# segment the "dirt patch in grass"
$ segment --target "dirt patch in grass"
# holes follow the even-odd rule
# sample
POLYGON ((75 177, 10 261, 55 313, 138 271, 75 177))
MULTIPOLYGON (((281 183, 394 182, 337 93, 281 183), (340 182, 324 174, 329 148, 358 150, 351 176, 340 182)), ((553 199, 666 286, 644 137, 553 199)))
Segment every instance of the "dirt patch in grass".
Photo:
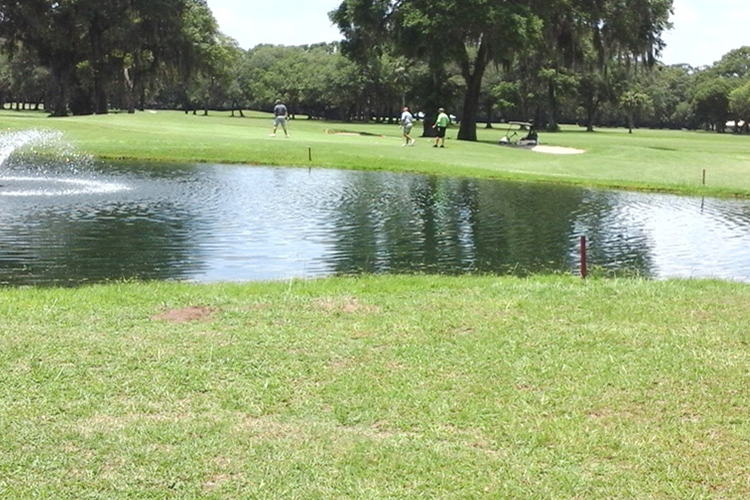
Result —
POLYGON ((204 320, 209 318, 217 311, 213 308, 205 306, 195 306, 169 310, 151 317, 152 320, 172 322, 175 323, 181 323, 204 320))
POLYGON ((364 313, 366 314, 379 312, 379 307, 363 304, 355 297, 343 297, 341 298, 322 298, 314 301, 314 306, 318 309, 332 313, 338 313, 349 314, 364 313))

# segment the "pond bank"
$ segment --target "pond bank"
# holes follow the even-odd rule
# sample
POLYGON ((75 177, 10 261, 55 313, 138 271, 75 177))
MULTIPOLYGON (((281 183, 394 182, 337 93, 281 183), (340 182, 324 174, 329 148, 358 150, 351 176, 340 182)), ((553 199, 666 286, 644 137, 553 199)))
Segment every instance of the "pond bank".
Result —
POLYGON ((402 149, 400 129, 396 125, 373 124, 344 124, 335 127, 352 133, 347 135, 325 133, 336 124, 316 120, 294 119, 290 125, 291 139, 282 141, 268 136, 271 126, 270 115, 251 111, 246 118, 231 117, 226 113, 213 112, 208 116, 195 116, 173 111, 49 119, 42 113, 0 111, 0 128, 14 130, 33 128, 60 130, 81 151, 105 159, 133 159, 160 162, 192 162, 295 166, 422 173, 453 176, 551 182, 584 186, 678 193, 701 196, 750 197, 750 137, 697 132, 640 130, 631 135, 624 129, 602 129, 590 134, 577 127, 565 126, 560 134, 540 134, 541 145, 585 150, 586 154, 566 155, 544 155, 498 145, 502 130, 481 128, 477 130, 479 141, 475 143, 455 140, 456 129, 449 129, 447 147, 433 151, 430 139, 420 138, 414 147, 402 149))

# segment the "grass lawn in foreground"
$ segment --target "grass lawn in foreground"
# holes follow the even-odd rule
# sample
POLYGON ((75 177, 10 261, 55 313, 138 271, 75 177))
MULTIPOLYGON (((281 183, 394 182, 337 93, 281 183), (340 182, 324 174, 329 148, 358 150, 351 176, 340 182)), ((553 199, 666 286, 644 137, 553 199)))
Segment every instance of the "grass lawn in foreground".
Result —
POLYGON ((278 283, 196 285, 171 283, 116 284, 68 289, 0 289, 0 498, 23 498, 392 499, 750 499, 750 331, 750 286, 710 281, 580 280, 562 277, 524 279, 483 277, 421 277, 342 278, 278 283))
POLYGON ((624 129, 602 129, 590 134, 578 127, 567 126, 558 134, 541 133, 542 144, 579 148, 587 152, 579 155, 556 155, 500 146, 496 143, 504 133, 501 124, 492 129, 478 129, 479 142, 455 141, 457 127, 449 129, 446 149, 432 148, 430 138, 419 138, 415 147, 401 147, 401 132, 397 125, 328 122, 299 118, 290 122, 291 138, 270 137, 271 115, 253 111, 243 118, 213 111, 207 116, 165 111, 78 117, 48 118, 44 113, 0 111, 0 128, 14 130, 33 128, 58 130, 82 152, 104 159, 137 159, 162 161, 232 163, 419 172, 443 175, 546 181, 603 187, 616 187, 666 191, 699 195, 750 196, 750 137, 702 132, 637 130, 630 134, 624 129))

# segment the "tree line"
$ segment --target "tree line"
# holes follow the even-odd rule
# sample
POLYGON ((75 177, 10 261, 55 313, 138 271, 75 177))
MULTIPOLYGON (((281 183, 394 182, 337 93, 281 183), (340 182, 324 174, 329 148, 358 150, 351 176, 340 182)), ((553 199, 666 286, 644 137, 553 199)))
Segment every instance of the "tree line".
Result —
POLYGON ((259 45, 246 51, 222 32, 204 0, 0 0, 0 102, 42 108, 53 116, 95 114, 151 108, 181 109, 195 113, 221 109, 242 115, 246 109, 270 110, 276 98, 284 99, 292 113, 315 119, 394 121, 404 105, 423 112, 428 125, 438 107, 444 107, 459 117, 459 139, 476 140, 476 124, 510 120, 532 120, 539 127, 555 131, 560 123, 577 123, 591 130, 596 126, 639 126, 747 132, 750 115, 750 46, 732 50, 711 66, 665 65, 659 62, 663 32, 670 27, 672 0, 467 0, 458 2, 427 0, 344 0, 329 16, 342 32, 342 42, 297 46, 259 45))

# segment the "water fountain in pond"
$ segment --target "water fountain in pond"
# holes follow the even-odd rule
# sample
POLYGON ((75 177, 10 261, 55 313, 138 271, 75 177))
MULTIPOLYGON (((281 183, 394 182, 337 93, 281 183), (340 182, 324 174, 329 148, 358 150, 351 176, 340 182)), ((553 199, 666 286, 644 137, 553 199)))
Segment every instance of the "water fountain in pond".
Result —
POLYGON ((0 134, 0 197, 30 197, 109 193, 126 190, 127 186, 115 182, 98 180, 89 173, 92 160, 91 156, 78 154, 63 139, 62 133, 58 131, 31 130, 11 131, 0 134))

